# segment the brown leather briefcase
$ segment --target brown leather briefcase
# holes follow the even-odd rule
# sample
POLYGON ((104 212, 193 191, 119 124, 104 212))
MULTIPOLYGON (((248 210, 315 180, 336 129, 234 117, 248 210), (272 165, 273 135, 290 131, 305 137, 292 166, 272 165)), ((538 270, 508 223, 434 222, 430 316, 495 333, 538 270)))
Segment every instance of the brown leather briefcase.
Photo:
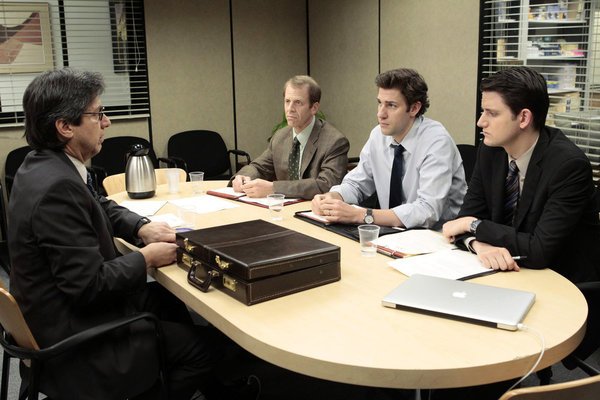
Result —
POLYGON ((177 234, 177 262, 182 267, 188 270, 188 282, 202 291, 206 291, 212 285, 245 304, 250 305, 340 280, 340 251, 339 247, 286 228, 261 220, 245 222, 185 232, 177 234))

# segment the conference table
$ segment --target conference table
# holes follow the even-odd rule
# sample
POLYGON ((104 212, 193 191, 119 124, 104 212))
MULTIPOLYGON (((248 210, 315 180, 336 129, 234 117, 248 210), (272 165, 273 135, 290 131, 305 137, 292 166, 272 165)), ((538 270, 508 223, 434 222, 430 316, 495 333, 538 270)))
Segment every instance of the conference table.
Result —
MULTIPOLYGON (((293 217, 295 211, 310 209, 310 201, 284 206, 283 220, 271 222, 340 246, 341 250, 341 281, 249 306, 244 304, 213 288, 204 293, 187 283, 187 271, 175 264, 151 271, 152 276, 196 312, 248 351, 271 363, 296 372, 331 381, 377 387, 426 389, 460 387, 485 384, 520 377, 531 369, 538 357, 542 344, 540 337, 531 330, 509 331, 450 319, 384 307, 381 298, 408 278, 388 265, 389 257, 379 254, 371 258, 362 257, 359 243, 293 217)), ((558 362, 574 350, 583 338, 588 306, 581 292, 568 280, 549 269, 539 270, 521 269, 521 272, 505 272, 474 278, 470 282, 536 292, 535 303, 523 321, 524 325, 534 328, 543 334, 546 348, 538 370, 558 362)), ((224 198, 240 207, 195 215, 194 225, 197 229, 257 219, 269 220, 269 209, 224 198)), ((149 200, 172 200, 196 196, 188 182, 180 184, 179 193, 168 193, 167 185, 159 185, 155 196, 149 200)), ((204 181, 204 190, 226 187, 226 181, 204 181)), ((156 214, 178 213, 176 205, 167 202, 156 214)), ((126 193, 122 192, 109 197, 120 203, 129 199, 126 193)))

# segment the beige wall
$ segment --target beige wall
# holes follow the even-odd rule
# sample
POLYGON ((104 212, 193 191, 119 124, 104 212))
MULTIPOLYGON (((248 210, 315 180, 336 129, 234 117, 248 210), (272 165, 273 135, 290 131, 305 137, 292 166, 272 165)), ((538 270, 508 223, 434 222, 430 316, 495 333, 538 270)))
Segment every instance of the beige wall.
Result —
MULTIPOLYGON (((166 143, 171 134, 188 129, 204 128, 221 132, 229 148, 234 148, 234 125, 233 84, 228 0, 145 0, 152 133, 157 156, 166 155, 166 143)), ((417 68, 429 83, 432 106, 426 115, 443 122, 458 143, 473 143, 475 120, 477 49, 479 3, 475 0, 447 0, 443 2, 432 0, 381 0, 381 70, 403 66, 417 68)), ((271 128, 282 119, 281 86, 288 77, 307 72, 306 3, 293 0, 233 0, 233 15, 238 148, 249 151, 253 159, 263 151, 271 128)), ((378 71, 378 0, 310 0, 309 5, 310 53, 311 73, 323 87, 322 109, 331 122, 347 134, 351 142, 350 156, 357 155, 371 129, 376 123, 376 89, 373 81, 378 71)), ((136 119, 131 121, 115 120, 106 136, 127 135, 149 137, 148 120, 136 119)), ((0 129, 0 159, 4 160, 9 150, 23 145, 22 128, 0 129)), ((1 162, 0 173, 4 175, 4 162, 1 162)))
POLYGON ((299 1, 263 0, 258 1, 234 0, 232 10, 233 18, 237 130, 238 138, 238 148, 249 152, 253 158, 261 154, 268 144, 267 140, 273 127, 282 121, 283 115, 283 103, 282 86, 292 76, 307 73, 306 16, 305 2, 299 1))
POLYGON ((378 23, 377 0, 335 0, 325 1, 314 0, 309 3, 310 21, 310 48, 311 74, 320 84, 322 88, 321 109, 329 121, 348 137, 351 145, 349 155, 358 156, 371 130, 377 123, 376 87, 373 80, 378 73, 378 23))
POLYGON ((382 0, 381 43, 381 65, 382 71, 402 66, 416 69, 422 74, 429 86, 430 108, 425 116, 439 121, 446 127, 456 142, 474 144, 476 99, 477 93, 477 65, 479 14, 479 2, 475 0, 453 0, 441 1, 431 0, 409 1, 382 0))
POLYGON ((152 122, 152 132, 155 152, 160 156, 165 155, 168 138, 174 133, 191 129, 207 129, 220 132, 227 143, 233 143, 233 114, 229 14, 229 2, 225 0, 196 1, 176 0, 165 1, 157 0, 145 0, 145 5, 149 79, 152 122))

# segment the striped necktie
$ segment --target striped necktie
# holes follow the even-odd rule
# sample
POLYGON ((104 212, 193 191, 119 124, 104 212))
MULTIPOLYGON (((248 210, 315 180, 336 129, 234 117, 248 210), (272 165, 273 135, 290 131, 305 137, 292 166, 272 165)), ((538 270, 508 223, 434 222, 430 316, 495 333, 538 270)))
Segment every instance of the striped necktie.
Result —
POLYGON ((515 161, 513 159, 509 165, 509 171, 506 178, 505 185, 504 219, 504 224, 511 226, 513 225, 519 196, 519 177, 518 173, 519 171, 515 161))
POLYGON ((91 175, 89 171, 87 171, 87 186, 90 191, 95 199, 99 198, 98 197, 98 195, 95 189, 94 188, 92 179, 91 175))
POLYGON ((402 145, 397 145, 394 150, 394 158, 392 167, 390 184, 389 205, 390 209, 397 206, 402 204, 403 200, 402 180, 403 168, 403 153, 405 149, 402 145))
POLYGON ((292 180, 299 180, 299 169, 300 147, 300 143, 297 137, 294 140, 292 148, 289 157, 288 167, 289 179, 292 180))

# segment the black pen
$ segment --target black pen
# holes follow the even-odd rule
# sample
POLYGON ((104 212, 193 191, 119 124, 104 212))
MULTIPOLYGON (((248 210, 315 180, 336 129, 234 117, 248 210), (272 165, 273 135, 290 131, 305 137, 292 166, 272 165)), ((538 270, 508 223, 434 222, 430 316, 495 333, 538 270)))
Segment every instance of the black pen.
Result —
POLYGON ((527 259, 527 256, 513 256, 512 259, 515 260, 522 260, 527 259))

